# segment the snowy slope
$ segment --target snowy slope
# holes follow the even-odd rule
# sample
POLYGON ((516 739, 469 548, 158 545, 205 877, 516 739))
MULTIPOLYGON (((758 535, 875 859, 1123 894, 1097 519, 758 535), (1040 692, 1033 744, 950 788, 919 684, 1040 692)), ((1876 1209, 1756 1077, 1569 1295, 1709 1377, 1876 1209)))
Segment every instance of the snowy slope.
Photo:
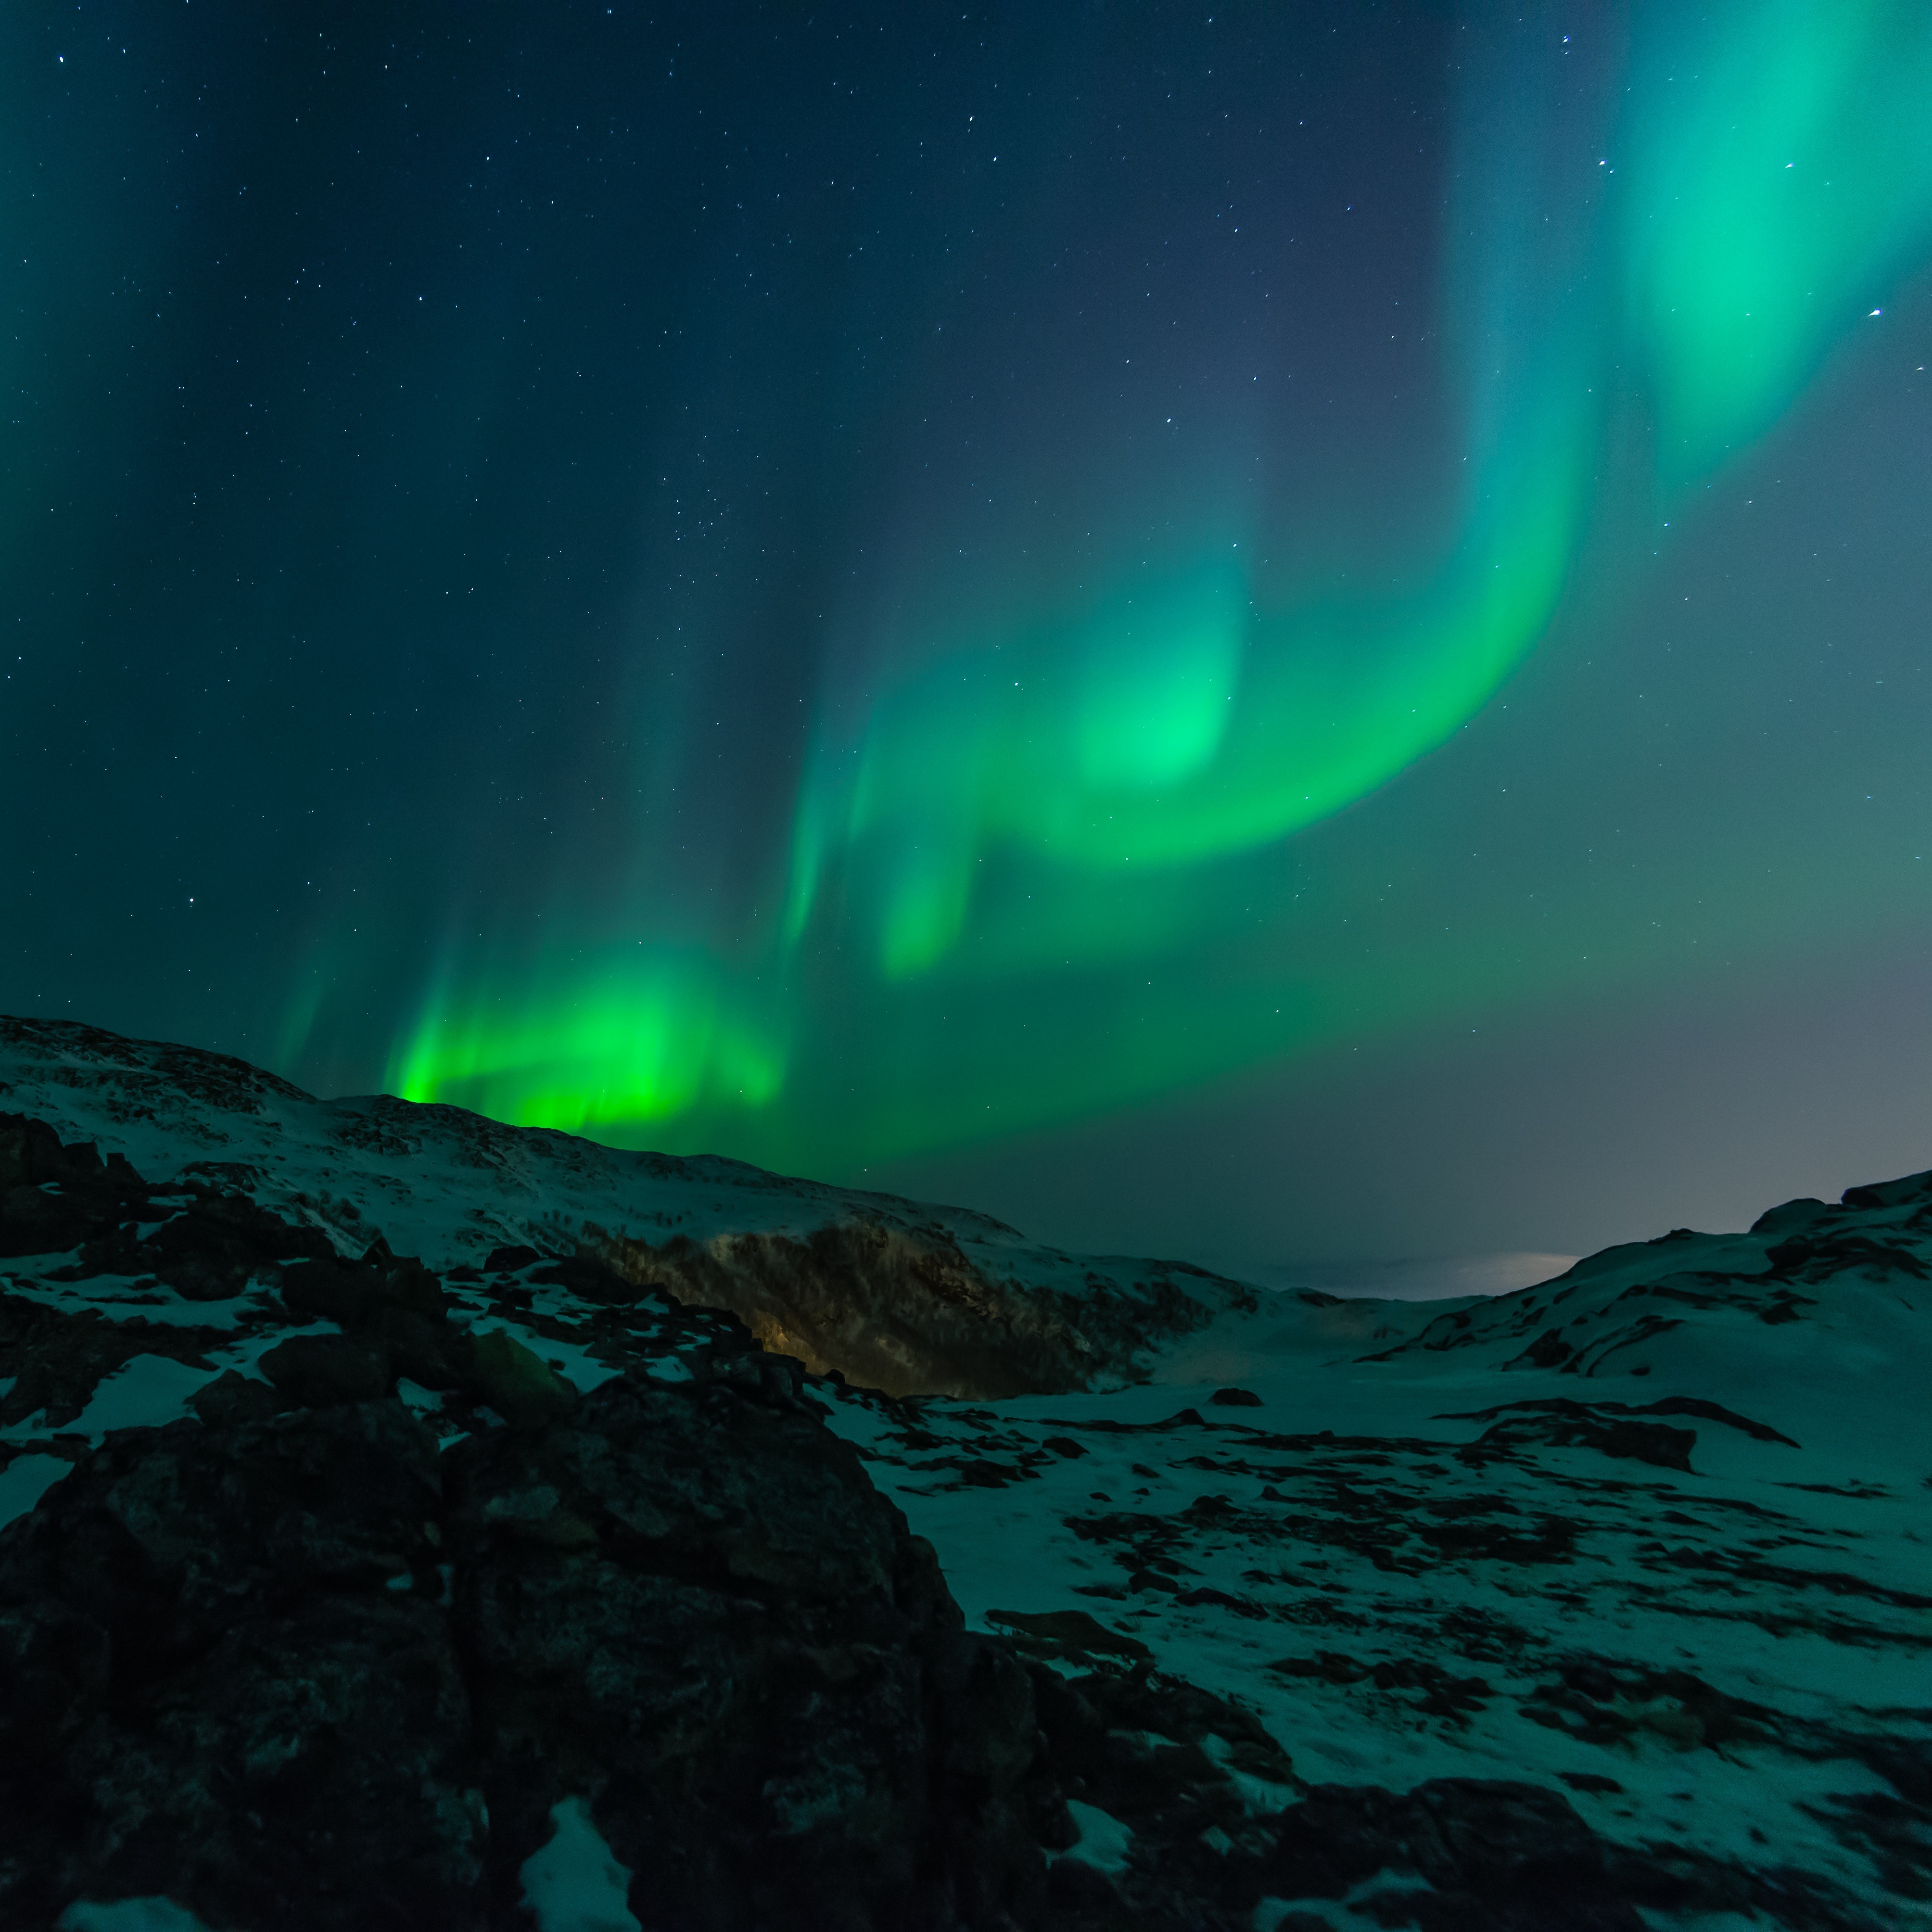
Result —
MULTIPOLYGON (((678 1380, 710 1345, 704 1319, 656 1293, 611 1298, 616 1278, 743 1310, 772 1346, 788 1339, 768 1278, 790 1245, 819 1258, 808 1352, 848 1374, 815 1396, 939 1558, 973 1628, 1003 1632, 1063 1670, 1147 1664, 1253 1712, 1309 1785, 1408 1790, 1432 1778, 1525 1780, 1558 1792, 1648 1874, 1647 1924, 1845 1928, 1932 1925, 1932 1174, 1774 1210, 1747 1234, 1676 1234, 1586 1258, 1554 1280, 1508 1295, 1416 1305, 1252 1288, 1180 1268, 1063 1256, 980 1216, 773 1178, 730 1162, 634 1155, 386 1100, 320 1102, 238 1063, 42 1022, 0 1022, 0 1105, 128 1155, 148 1176, 230 1185, 355 1252, 376 1229, 443 1273, 459 1322, 515 1337, 580 1389, 625 1370, 678 1380), (937 1362, 958 1385, 1020 1384, 1000 1400, 880 1394, 881 1300, 896 1288, 927 1300, 893 1358, 907 1378, 937 1362), (487 1280, 476 1262, 519 1241, 590 1269, 510 1258, 487 1280)), ((0 1370, 0 1519, 23 1509, 106 1430, 167 1420, 225 1368, 251 1366, 292 1330, 265 1280, 220 1302, 37 1258, 0 1264, 14 1304, 95 1312, 120 1342, 29 1412, 0 1370)), ((1401 1924, 1400 1873, 1336 1896, 1264 1900, 1254 1924, 1401 1924)), ((1082 1858, 1132 1876, 1132 1831, 1083 1800, 1082 1858)), ((453 1442, 494 1418, 405 1381, 400 1390, 453 1442)), ((1298 1790, 1232 1764, 1258 1819, 1282 1812, 1298 1790)), ((1160 1736, 1120 1732, 1121 1754, 1159 1752, 1160 1736)))
MULTIPOLYGON (((1844 1206, 1791 1203, 1737 1237, 1679 1234, 1588 1258, 1552 1282, 1493 1300, 1426 1306, 1419 1330, 1389 1337, 1390 1304, 1262 1307, 1171 1348, 1150 1388, 971 1407, 930 1401, 898 1408, 848 1395, 834 1421, 874 1456, 874 1476, 942 1552, 953 1592, 983 1627, 1026 1630, 1042 1614, 1081 1606, 1149 1650, 1158 1666, 1252 1707, 1309 1779, 1406 1786, 1432 1776, 1531 1777, 1568 1788, 1591 1823, 1613 1840, 1675 1846, 1729 1874, 1739 1910, 1792 1924, 1859 1923, 1834 1896, 1867 1901, 1874 1925, 1928 1924, 1925 1816, 1932 1712, 1932 1174, 1851 1192, 1844 1206)), ((1297 1907, 1353 1923, 1332 1905, 1303 1900, 1297 1907)))
POLYGON ((634 1280, 736 1312, 764 1342, 819 1370, 838 1365, 881 1388, 1002 1394, 1144 1372, 1153 1345, 1255 1300, 1252 1291, 1186 1264, 1076 1256, 1033 1243, 988 1216, 773 1175, 732 1160, 622 1152, 554 1130, 508 1128, 464 1110, 374 1096, 323 1102, 238 1060, 163 1043, 137 1042, 77 1024, 0 1018, 0 1107, 47 1120, 65 1140, 93 1141, 148 1176, 239 1189, 285 1220, 320 1228, 344 1253, 358 1252, 377 1236, 436 1268, 481 1262, 499 1245, 527 1244, 548 1252, 595 1254, 634 1280))

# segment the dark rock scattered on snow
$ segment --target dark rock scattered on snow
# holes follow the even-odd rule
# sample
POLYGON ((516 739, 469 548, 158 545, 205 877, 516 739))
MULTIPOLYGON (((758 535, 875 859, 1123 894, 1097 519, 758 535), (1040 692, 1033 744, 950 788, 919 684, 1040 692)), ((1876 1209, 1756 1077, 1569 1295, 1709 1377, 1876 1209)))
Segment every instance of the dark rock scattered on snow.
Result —
POLYGON ((1252 1391, 1238 1387, 1226 1387, 1216 1390, 1209 1399, 1213 1404, 1224 1406, 1260 1407, 1263 1406, 1262 1399, 1252 1391))
MULTIPOLYGON (((1246 1924, 1282 1859, 1296 1786, 1288 1757, 1250 1713, 1150 1670, 1147 1647, 1081 1611, 1000 1616, 1005 1637, 969 1634, 928 1545, 821 1418, 814 1378, 712 1317, 688 1379, 667 1382, 632 1367, 582 1394, 514 1336, 463 1327, 438 1276, 379 1243, 356 1262, 308 1252, 295 1232, 212 1188, 182 1204, 16 1121, 7 1147, 16 1172, 53 1178, 55 1208, 12 1214, 12 1238, 94 1244, 94 1260, 268 1277, 292 1334, 194 1391, 192 1419, 67 1442, 72 1472, 0 1533, 0 1923, 48 1932, 76 1900, 166 1898, 218 1932, 526 1927, 528 1872, 573 1817, 629 1874, 627 1910, 650 1929, 1183 1928, 1246 1924), (447 1391, 444 1442, 394 1391, 447 1391), (1102 1858, 1081 1820, 1103 1820, 1130 1852, 1102 1858)), ((98 1376, 164 1333, 0 1295, 7 1370, 43 1397, 82 1406, 98 1376)))
MULTIPOLYGON (((1276 1432, 1227 1392, 1161 1420, 885 1400, 860 1387, 1034 1388, 1132 1365, 1135 1330, 1188 1331, 1226 1286, 1104 1262, 1092 1300, 1040 1291, 1088 1264, 1000 1282, 976 1243, 980 1220, 869 1196, 814 1243, 790 1232, 611 1245, 589 1221, 506 1210, 491 1190, 534 1162, 633 1162, 677 1184, 811 1191, 809 1184, 518 1133, 447 1108, 319 1102, 237 1063, 88 1034, 104 1082, 63 1144, 42 1124, 0 1118, 0 1474, 25 1455, 13 1508, 74 1468, 0 1537, 0 1924, 50 1928, 73 1900, 170 1897, 211 1928, 428 1923, 530 1928, 523 1900, 570 1842, 622 1868, 646 1928, 778 1924, 1144 1929, 1334 1923, 1334 1906, 1431 1932, 1631 1925, 1633 1912, 1752 1916, 1803 1932, 1867 1932, 1924 1897, 1931 1796, 1912 1725, 1852 1710, 1825 1716, 1752 1701, 1755 1682, 1709 1646, 1621 1656, 1604 1636, 1625 1600, 1826 1642, 1916 1654, 1924 1600, 1870 1568, 1852 1525, 1810 1544, 1804 1526, 1763 1492, 1749 1509, 1696 1474, 1693 1427, 1727 1455, 1770 1444, 1779 1489, 1886 1501, 1883 1487, 1828 1469, 1829 1484, 1780 1430, 1682 1395, 1640 1406, 1573 1396, 1471 1411, 1481 1437, 1276 1432), (1009 1613, 997 1638, 962 1628, 932 1556, 873 1488, 1049 1517, 1082 1555, 1009 1613), (1298 1782, 1276 1738, 1294 1743, 1301 1714, 1352 1740, 1468 1740, 1473 1766, 1514 1726, 1596 1768, 1560 1768, 1529 1749, 1516 1779, 1436 1779, 1411 1790, 1298 1782), (1768 1777, 1810 1778, 1783 1816, 1804 1817, 1844 1853, 1842 1873, 1765 1814, 1744 1863, 1679 1841, 1630 1770, 1663 1758, 1759 1798, 1768 1777), (153 1190, 86 1144, 206 1090, 212 1112, 182 1144, 248 1159, 197 1159, 153 1190), (431 1142, 461 1144, 444 1186, 454 1246, 418 1222, 397 1256, 374 1229, 431 1142), (362 1164, 359 1209, 327 1166, 280 1174, 274 1136, 315 1117, 362 1164), (196 1420, 118 1428, 118 1388, 158 1378, 196 1420), (1193 1629, 1260 1667, 1232 1674, 1183 1641, 1193 1629), (1160 1667, 1218 1671, 1226 1703, 1160 1667), (892 1300, 916 1274, 910 1321, 895 1329, 892 1300), (821 1401, 869 1471, 818 1419, 821 1401)), ((1384 1356, 1478 1348, 1491 1371, 1538 1352, 1579 1396, 1592 1378, 1666 1366, 1700 1322, 1740 1321, 1782 1349, 1857 1281, 1917 1294, 1931 1257, 1932 1176, 1774 1211, 1751 1239, 1682 1232, 1581 1263, 1556 1282, 1444 1313, 1384 1356)), ((1720 1383, 1716 1392, 1804 1436, 1808 1413, 1720 1383)), ((1342 1774, 1405 1782, 1399 1760, 1342 1774)))
MULTIPOLYGON (((614 1378, 557 1414, 541 1408, 439 1456, 434 1436, 393 1396, 349 1397, 339 1362, 280 1378, 284 1412, 263 1415, 248 1378, 209 1384, 201 1405, 213 1419, 120 1432, 0 1534, 0 1923, 50 1928, 74 1899, 167 1896, 214 1927, 474 1927, 518 1923, 524 1863, 551 1837, 554 1807, 579 1798, 611 1850, 634 1871, 631 1908, 647 1926, 994 1926, 1036 1914, 1046 1871, 1017 1791, 1036 1750, 1031 1681, 1007 1650, 964 1631, 933 1557, 798 1394, 797 1370, 766 1358, 698 1384, 614 1378)), ((293 1338, 357 1351, 358 1374, 380 1357, 347 1336, 293 1338)))

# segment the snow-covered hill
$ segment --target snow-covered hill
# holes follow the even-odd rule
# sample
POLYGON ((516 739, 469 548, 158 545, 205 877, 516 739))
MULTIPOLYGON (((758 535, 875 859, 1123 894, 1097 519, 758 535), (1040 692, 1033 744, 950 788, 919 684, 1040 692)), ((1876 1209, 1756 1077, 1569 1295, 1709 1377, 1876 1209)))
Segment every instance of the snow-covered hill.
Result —
POLYGON ((30 1508, 112 1431, 249 1403, 333 1401, 322 1368, 396 1389, 446 1444, 488 1443, 519 1401, 526 1421, 610 1382, 671 1387, 724 1373, 733 1315, 816 1373, 804 1395, 931 1544, 968 1624, 1029 1659, 1055 1766, 1050 1924, 1179 1926, 1884 1928, 1932 1924, 1932 1174, 1774 1209, 1742 1234, 1676 1234, 1585 1258, 1554 1280, 1496 1298, 1400 1304, 1253 1288, 1179 1266, 1064 1256, 980 1216, 771 1177, 732 1162, 635 1155, 384 1099, 320 1102, 241 1063, 50 1022, 0 1022, 0 1106, 125 1158, 158 1190, 113 1234, 101 1214, 47 1251, 60 1186, 7 1208, 40 1228, 0 1270, 8 1316, 17 1359, 0 1366, 0 1520, 30 1508), (322 1252, 417 1255, 474 1368, 395 1318, 380 1334, 277 1264, 249 1259, 249 1211, 279 1216, 322 1252))
POLYGON ((738 1314, 770 1347, 794 1354, 815 1372, 834 1366, 882 1390, 1003 1394, 1144 1372, 1154 1347, 1254 1298, 1253 1291, 1184 1263, 1073 1256, 1031 1242, 988 1216, 774 1175, 732 1160, 622 1152, 554 1130, 508 1128, 461 1109, 370 1096, 322 1102, 240 1060, 164 1043, 134 1041, 80 1024, 0 1018, 0 1106, 47 1120, 67 1140, 94 1141, 146 1173, 241 1190, 285 1220, 319 1228, 344 1252, 359 1252, 376 1237, 437 1268, 478 1262, 506 1244, 598 1256, 629 1277, 738 1314))

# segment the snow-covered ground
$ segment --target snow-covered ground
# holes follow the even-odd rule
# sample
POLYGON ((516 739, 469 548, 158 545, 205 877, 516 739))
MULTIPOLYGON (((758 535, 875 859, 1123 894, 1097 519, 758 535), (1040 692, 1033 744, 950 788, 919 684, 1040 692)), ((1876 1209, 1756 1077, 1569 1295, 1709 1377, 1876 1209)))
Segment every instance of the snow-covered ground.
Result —
MULTIPOLYGON (((1883 1767, 1932 1737, 1932 1546, 1927 1530, 1924 1298, 1848 1282, 1804 1338, 1740 1317, 1613 1377, 1502 1370, 1498 1348, 1360 1358, 1424 1328, 1434 1309, 1364 1305, 1228 1318, 1140 1389, 974 1406, 928 1402, 904 1412, 850 1395, 832 1420, 874 1456, 873 1475, 940 1550, 953 1593, 982 1628, 1078 1605, 1150 1649, 1156 1666, 1253 1708, 1310 1780, 1406 1787, 1432 1776, 1526 1777, 1565 1786, 1591 1823, 1612 1840, 1676 1841, 1748 1866, 1787 1864, 1867 1895, 1893 1787, 1883 1767), (1680 1394, 1796 1438, 1759 1439, 1736 1424, 1678 1414, 1658 1420, 1696 1434, 1683 1469, 1592 1447, 1486 1436, 1496 1404, 1655 1402, 1680 1394), (1256 1407, 1214 1402, 1232 1384, 1259 1399, 1256 1407)), ((1922 1906, 1892 1897, 1892 1924, 1924 1923, 1922 1906)), ((1625 1280, 1621 1273, 1589 1295, 1592 1321, 1625 1280)))
MULTIPOLYGON (((0 1025, 0 1104, 127 1156, 146 1175, 229 1184, 356 1252, 376 1232, 443 1271, 518 1241, 556 1254, 682 1234, 728 1256, 731 1238, 775 1231, 800 1240, 859 1216, 964 1256, 988 1285, 1128 1310, 1151 1281, 1193 1303, 1123 1375, 1074 1390, 987 1401, 891 1398, 825 1382, 817 1394, 940 1561, 970 1624, 1007 1632, 1070 1668, 1135 1657, 1250 1708, 1290 1754, 1301 1780, 1406 1789, 1432 1777, 1525 1778, 1562 1789, 1604 1838, 1634 1847, 1667 1846, 1738 1875, 1738 1924, 1932 1925, 1924 1817, 1932 1737, 1932 1176, 1775 1210, 1748 1234, 1684 1235, 1607 1251, 1535 1286, 1439 1301, 1353 1299, 1043 1250, 986 1217, 770 1177, 733 1162, 630 1154, 387 1100, 320 1102, 238 1064, 43 1023, 0 1025)), ((59 1282, 52 1262, 0 1264, 5 1292, 71 1312, 88 1308, 141 1341, 68 1417, 16 1414, 0 1429, 0 1520, 28 1508, 82 1444, 112 1429, 173 1418, 200 1387, 292 1333, 265 1283, 214 1304, 114 1276, 59 1282)), ((514 1335, 581 1388, 627 1366, 676 1378, 694 1342, 689 1328, 595 1301, 529 1266, 448 1284, 464 1322, 514 1335)), ((1338 1927, 1370 1923, 1334 1900, 1276 1901, 1338 1927)), ((1294 1792, 1253 1780, 1256 1809, 1280 1808, 1294 1792)))

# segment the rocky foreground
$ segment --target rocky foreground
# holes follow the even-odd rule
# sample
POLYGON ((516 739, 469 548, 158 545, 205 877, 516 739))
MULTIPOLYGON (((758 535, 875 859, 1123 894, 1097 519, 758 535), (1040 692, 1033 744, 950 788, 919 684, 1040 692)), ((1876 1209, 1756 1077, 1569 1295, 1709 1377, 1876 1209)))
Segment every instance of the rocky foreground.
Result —
POLYGON ((1201 1928, 1890 1927, 1932 1922, 1932 1577, 1927 1576, 1924 1282, 1932 1273, 1932 1176, 1774 1211, 1748 1236, 1682 1237, 1610 1252, 1522 1294, 1410 1310, 1246 1289, 1189 1269, 1056 1256, 982 1218, 512 1130, 392 1100, 320 1103, 239 1063, 46 1022, 1 1022, 0 1260, 0 1921, 80 1932, 266 1932, 266 1928, 1201 1928))

